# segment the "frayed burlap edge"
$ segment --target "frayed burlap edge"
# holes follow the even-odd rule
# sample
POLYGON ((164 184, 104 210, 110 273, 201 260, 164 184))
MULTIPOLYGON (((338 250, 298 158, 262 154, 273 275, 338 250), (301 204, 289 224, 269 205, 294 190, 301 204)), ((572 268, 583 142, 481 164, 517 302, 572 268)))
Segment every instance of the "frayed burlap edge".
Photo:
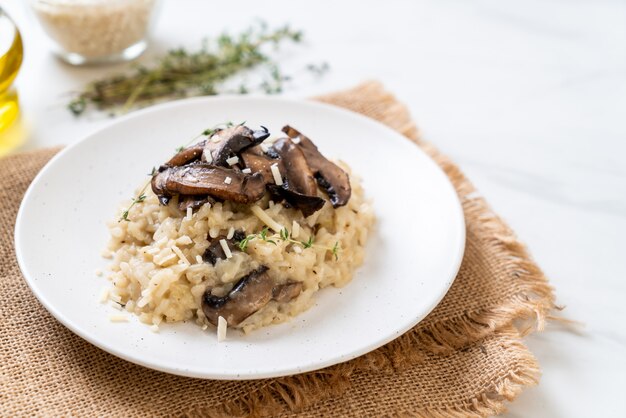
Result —
POLYGON ((527 387, 533 386, 538 384, 541 373, 539 365, 534 357, 520 339, 518 329, 513 327, 505 327, 497 333, 517 339, 512 343, 508 350, 515 350, 518 357, 516 369, 510 371, 498 381, 493 383, 492 388, 467 400, 468 407, 453 406, 449 405, 444 408, 431 408, 407 409, 400 411, 397 415, 401 417, 448 418, 481 418, 506 412, 506 403, 511 402, 527 387))
MULTIPOLYGON (((261 417, 278 416, 286 412, 297 413, 303 411, 319 402, 332 397, 340 396, 351 387, 350 376, 361 370, 371 372, 390 373, 401 372, 379 353, 372 356, 363 356, 350 362, 331 367, 320 371, 275 380, 253 392, 229 402, 217 410, 213 409, 197 408, 187 412, 186 417, 209 417, 214 418, 237 417, 261 417)), ((495 332, 500 336, 505 336, 517 339, 508 346, 508 351, 514 351, 517 358, 516 367, 505 374, 489 388, 466 399, 465 406, 449 405, 439 408, 421 408, 414 409, 407 407, 396 412, 392 416, 434 418, 476 418, 496 415, 506 411, 507 402, 512 402, 525 388, 538 384, 541 373, 537 361, 524 344, 518 339, 520 334, 517 328, 509 326, 495 332)), ((412 346, 412 352, 420 349, 412 346)))
MULTIPOLYGON (((493 211, 455 164, 429 143, 421 139, 407 108, 377 82, 367 82, 350 90, 319 97, 315 99, 368 115, 368 106, 378 106, 382 111, 376 119, 399 132, 422 148, 445 172, 454 186, 461 200, 466 218, 477 219, 481 231, 491 237, 492 243, 510 254, 507 264, 519 278, 520 292, 497 307, 470 312, 426 325, 420 325, 379 349, 345 363, 302 375, 284 377, 270 381, 258 390, 224 404, 220 410, 189 410, 187 416, 271 416, 285 411, 298 412, 321 400, 340 395, 351 386, 350 377, 357 369, 390 373, 423 360, 423 351, 446 355, 500 330, 507 329, 519 338, 537 330, 543 330, 549 314, 555 307, 553 290, 542 271, 532 260, 524 245, 518 241, 513 231, 493 211)), ((481 417, 499 414, 505 410, 507 401, 513 401, 525 387, 537 384, 540 373, 538 363, 522 342, 518 340, 517 345, 524 366, 512 371, 489 392, 479 394, 468 400, 472 406, 471 410, 452 407, 436 409, 405 410, 399 415, 443 418, 481 417)), ((428 317, 421 324, 428 323, 428 317)))

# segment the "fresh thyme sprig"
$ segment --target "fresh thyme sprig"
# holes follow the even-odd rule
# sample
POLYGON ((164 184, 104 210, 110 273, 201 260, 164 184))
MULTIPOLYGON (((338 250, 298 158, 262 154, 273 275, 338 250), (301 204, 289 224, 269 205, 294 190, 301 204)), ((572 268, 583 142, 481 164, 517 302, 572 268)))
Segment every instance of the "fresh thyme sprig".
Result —
POLYGON ((320 248, 331 252, 337 261, 338 259, 338 254, 340 250, 339 243, 340 242, 336 241, 333 247, 329 247, 315 244, 312 234, 307 241, 299 241, 292 238, 291 234, 287 228, 283 228, 278 234, 268 235, 269 229, 268 227, 264 227, 259 233, 247 235, 244 239, 238 242, 238 246, 240 250, 245 252, 249 245, 250 241, 258 240, 272 244, 277 246, 277 241, 281 241, 290 243, 301 246, 303 249, 314 248, 320 248))
POLYGON ((128 221, 130 221, 129 220, 128 216, 131 208, 137 203, 143 202, 146 198, 145 191, 149 183, 144 186, 144 187, 140 193, 140 195, 134 198, 132 198, 132 202, 128 208, 124 211, 118 221, 119 222, 123 220, 128 221))
MULTIPOLYGON (((263 82, 259 88, 270 94, 282 91, 284 81, 290 79, 282 74, 277 64, 266 51, 266 47, 272 45, 276 48, 285 41, 299 43, 302 39, 302 33, 287 26, 271 31, 262 23, 259 28, 253 27, 237 35, 222 34, 213 42, 205 41, 199 50, 190 52, 182 48, 172 50, 160 58, 151 66, 138 65, 130 73, 111 76, 96 81, 90 84, 71 101, 68 106, 69 110, 76 115, 81 115, 91 104, 102 110, 123 113, 133 108, 145 106, 154 102, 183 97, 218 94, 218 87, 229 78, 256 67, 265 66, 269 69, 269 80, 263 82)), ((254 89, 242 84, 237 90, 241 93, 247 93, 254 89)))

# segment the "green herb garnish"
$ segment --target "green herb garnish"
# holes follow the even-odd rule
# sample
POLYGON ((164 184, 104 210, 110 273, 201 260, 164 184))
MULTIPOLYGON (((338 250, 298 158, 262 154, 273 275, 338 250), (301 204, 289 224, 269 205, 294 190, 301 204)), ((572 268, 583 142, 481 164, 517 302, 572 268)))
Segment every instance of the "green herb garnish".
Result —
MULTIPOLYGON (((223 34, 211 42, 205 41, 199 50, 191 51, 181 48, 172 50, 160 58, 151 66, 138 65, 128 73, 110 76, 91 83, 68 104, 69 110, 76 115, 82 115, 88 107, 92 105, 101 110, 123 113, 131 109, 174 98, 218 94, 218 87, 225 81, 248 70, 258 67, 265 67, 268 75, 259 87, 268 94, 282 92, 283 82, 290 78, 283 75, 277 64, 267 52, 268 46, 276 48, 285 41, 300 42, 302 38, 302 33, 287 26, 274 30, 268 30, 267 25, 261 24, 260 28, 251 28, 237 35, 223 34)), ((246 93, 259 89, 242 84, 233 92, 246 93)), ((315 66, 309 66, 309 71, 320 72, 313 70, 315 66)))
POLYGON ((146 187, 144 187, 140 193, 140 195, 134 198, 132 198, 132 202, 128 208, 124 211, 123 212, 118 221, 119 222, 123 220, 128 221, 129 221, 128 215, 131 208, 137 203, 143 202, 146 198, 146 196, 144 193, 146 187))
POLYGON ((277 241, 287 242, 299 246, 304 249, 312 248, 313 247, 326 249, 328 252, 329 250, 336 260, 338 260, 338 254, 340 249, 338 240, 332 248, 314 244, 314 239, 311 235, 307 241, 298 241, 291 238, 291 234, 287 228, 282 228, 278 234, 268 235, 269 229, 268 227, 264 227, 258 234, 251 234, 247 236, 237 244, 240 250, 246 252, 250 242, 254 240, 258 240, 276 245, 277 245, 277 241))

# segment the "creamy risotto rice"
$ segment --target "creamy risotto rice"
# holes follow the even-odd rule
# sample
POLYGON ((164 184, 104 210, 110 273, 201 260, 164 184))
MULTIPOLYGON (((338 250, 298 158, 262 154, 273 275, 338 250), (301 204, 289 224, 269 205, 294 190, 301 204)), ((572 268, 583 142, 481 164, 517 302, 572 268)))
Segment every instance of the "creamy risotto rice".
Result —
MULTIPOLYGON (((102 299, 139 316, 141 321, 156 328, 163 322, 194 321, 205 328, 210 325, 201 307, 203 296, 207 291, 216 296, 226 296, 243 276, 263 266, 268 268, 267 273, 276 284, 302 283, 299 295, 289 300, 276 297, 236 326, 246 332, 271 324, 285 321, 310 307, 318 290, 331 285, 341 287, 350 281, 356 268, 363 263, 366 243, 375 219, 371 204, 366 198, 359 179, 352 175, 345 164, 340 165, 349 175, 353 193, 346 205, 335 208, 327 201, 321 209, 306 218, 299 210, 271 201, 269 193, 253 204, 244 205, 228 201, 206 203, 197 208, 179 209, 177 195, 163 206, 151 190, 145 191, 145 198, 130 207, 127 221, 112 220, 109 224, 111 239, 104 255, 112 259, 108 276, 112 286, 103 293, 102 299), (206 261, 205 253, 213 241, 220 242, 224 257, 217 259, 214 265, 206 261), (251 237, 243 251, 237 243, 235 235, 251 237), (286 230, 289 237, 283 240, 286 230)), ((129 207, 130 202, 124 202, 119 214, 129 207)))

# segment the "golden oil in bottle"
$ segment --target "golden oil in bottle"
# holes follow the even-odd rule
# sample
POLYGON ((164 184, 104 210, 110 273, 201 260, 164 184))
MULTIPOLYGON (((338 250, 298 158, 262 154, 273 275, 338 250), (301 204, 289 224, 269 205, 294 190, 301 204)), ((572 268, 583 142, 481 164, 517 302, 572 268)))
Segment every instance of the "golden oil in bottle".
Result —
POLYGON ((16 76, 21 65, 23 57, 23 47, 20 34, 13 22, 0 7, 0 156, 19 146, 24 141, 24 136, 19 128, 15 126, 19 116, 19 106, 17 92, 11 87, 12 83, 16 76))

